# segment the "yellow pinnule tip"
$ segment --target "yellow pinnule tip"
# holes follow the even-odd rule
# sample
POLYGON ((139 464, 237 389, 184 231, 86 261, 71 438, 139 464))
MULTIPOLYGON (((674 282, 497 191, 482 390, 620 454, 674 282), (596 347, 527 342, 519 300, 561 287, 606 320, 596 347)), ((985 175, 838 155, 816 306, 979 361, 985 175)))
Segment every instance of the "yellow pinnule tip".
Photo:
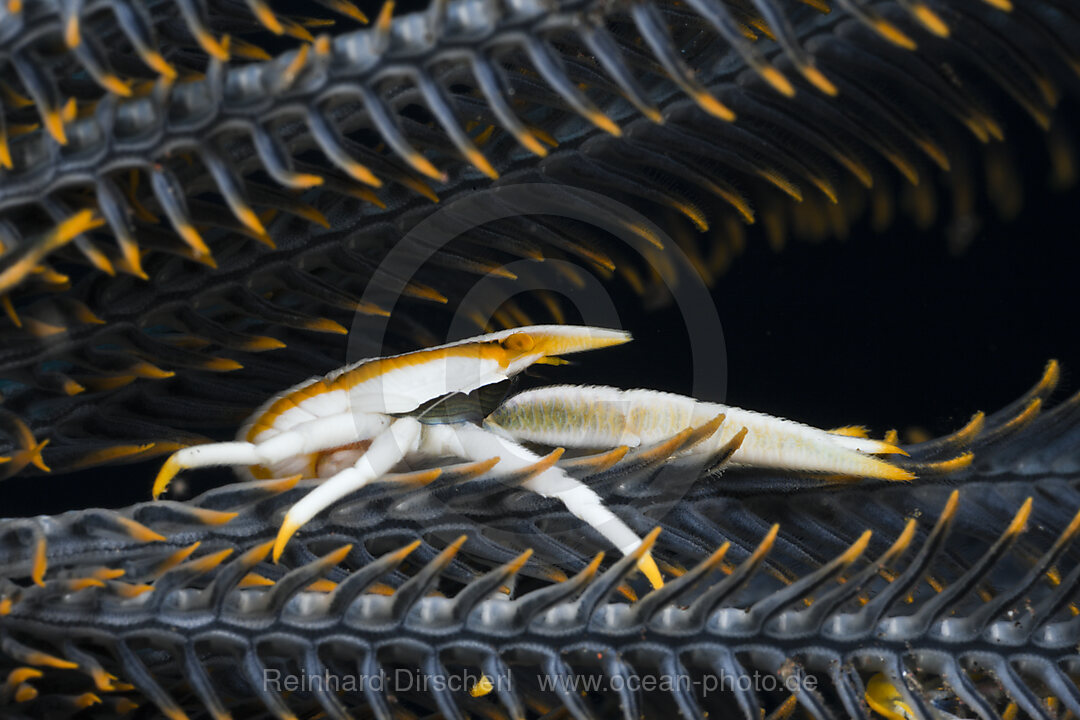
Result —
POLYGON ((475 167, 491 179, 498 179, 499 175, 498 173, 483 154, 474 148, 468 150, 466 153, 467 160, 475 167))
POLYGON ((296 522, 287 514, 283 522, 275 539, 272 554, 272 561, 276 564, 282 555, 287 544, 291 538, 300 528, 302 524, 296 522))
POLYGON ((50 443, 50 439, 46 439, 26 450, 30 455, 30 463, 39 469, 46 473, 51 472, 51 468, 46 464, 42 454, 43 449, 50 443))
POLYGON ((336 11, 349 17, 363 24, 368 24, 370 21, 366 14, 351 2, 344 0, 338 0, 333 3, 333 7, 336 11))
POLYGON ((383 183, 371 170, 361 163, 357 162, 351 162, 346 165, 346 170, 350 176, 364 184, 374 188, 380 188, 383 183))
POLYGON ((26 667, 20 667, 13 670, 9 673, 6 679, 6 684, 10 686, 16 686, 28 680, 39 678, 43 676, 42 672, 34 668, 26 667))
POLYGON ((376 28, 378 32, 383 33, 389 31, 390 26, 392 19, 395 4, 393 0, 388 0, 383 4, 376 21, 376 28))
POLYGON ((44 121, 48 132, 59 144, 66 145, 67 141, 63 119, 59 111, 53 109, 45 112, 44 117, 44 121))
POLYGON ((90 691, 74 698, 73 701, 74 705, 79 709, 84 709, 93 705, 102 703, 102 699, 90 691))
POLYGON ((816 68, 812 66, 804 66, 801 70, 805 78, 818 89, 828 95, 835 96, 839 94, 839 92, 835 85, 822 73, 816 68))
POLYGON ((650 551, 646 553, 637 561, 637 567, 646 577, 654 589, 660 589, 664 585, 661 572, 650 551))
POLYGON ((699 92, 694 95, 693 99, 704 111, 717 118, 728 122, 732 122, 737 118, 733 111, 710 94, 706 92, 699 92))
POLYGON ((875 30, 881 35, 894 44, 902 48, 909 50, 914 50, 918 47, 913 39, 890 22, 884 20, 880 20, 874 24, 875 30))
POLYGON ((287 344, 276 338, 268 336, 256 336, 244 346, 244 350, 251 352, 260 352, 285 348, 287 344))
POLYGON ((772 66, 767 66, 760 69, 760 75, 775 89, 786 97, 793 97, 795 94, 795 88, 788 78, 776 68, 772 66))
POLYGON ((973 452, 969 451, 950 459, 926 464, 922 466, 927 470, 936 474, 945 474, 955 472, 966 468, 972 465, 975 456, 973 452))
POLYGON ((324 178, 318 175, 303 173, 295 173, 290 179, 292 186, 298 189, 307 189, 324 184, 324 178))
POLYGON ((348 330, 343 326, 332 319, 324 318, 317 318, 306 323, 306 328, 313 331, 344 335, 348 334, 348 330))
POLYGON ((859 538, 842 556, 843 562, 850 563, 859 557, 866 549, 872 536, 872 530, 866 530, 859 538))
POLYGON ((105 583, 97 578, 87 577, 89 578, 83 578, 73 579, 70 584, 70 591, 75 592, 92 587, 105 587, 105 583))
POLYGON ((1014 9, 1011 0, 982 0, 987 4, 997 9, 1007 12, 1010 12, 1014 9))
POLYGON ((24 683, 17 688, 14 697, 15 701, 19 703, 26 703, 38 697, 38 691, 33 687, 24 683))
POLYGON ((237 216, 241 223, 254 232, 260 235, 266 235, 266 230, 253 210, 247 207, 237 208, 237 216))
POLYGON ((195 32, 196 40, 205 51, 212 57, 220 61, 225 62, 229 60, 229 56, 228 45, 229 39, 227 35, 223 36, 220 42, 213 37, 210 33, 203 29, 200 29, 195 32))
POLYGON ((524 131, 517 136, 517 139, 522 146, 538 157, 543 158, 547 156, 548 151, 533 134, 527 131, 524 131))
POLYGON ((26 655, 24 662, 29 664, 57 669, 79 669, 78 663, 67 660, 39 651, 32 651, 26 655))
POLYGON ((1015 535, 1020 533, 1024 530, 1032 510, 1033 501, 1033 497, 1028 497, 1021 508, 1013 519, 1006 531, 1006 535, 1015 535))
POLYGON ((335 566, 344 561, 353 548, 353 544, 347 544, 333 551, 324 558, 325 564, 329 566, 335 566))
POLYGON ((917 20, 928 30, 939 37, 946 38, 950 36, 950 29, 943 19, 929 7, 920 3, 914 7, 914 13, 917 20))
POLYGON ((1060 363, 1055 359, 1051 359, 1046 364, 1043 375, 1038 384, 1039 391, 1049 390, 1056 387, 1060 379, 1060 363))
MULTIPOLYGON (((191 508, 199 522, 205 525, 214 526, 225 525, 240 514, 237 512, 233 512, 219 511, 203 508, 191 508)), ((269 551, 269 547, 267 547, 267 552, 269 551)))
POLYGON ((209 371, 216 372, 229 372, 243 369, 243 365, 235 360, 228 358, 213 358, 203 364, 203 368, 209 371))
POLYGON ((396 562, 401 562, 406 557, 418 548, 422 544, 421 540, 414 540, 414 541, 394 552, 392 556, 396 562))
POLYGON ((201 573, 208 572, 218 566, 233 553, 233 548, 226 548, 215 553, 209 554, 191 561, 185 565, 186 568, 201 573))
POLYGON ((132 90, 129 84, 117 76, 109 74, 102 77, 101 82, 104 87, 111 92, 122 97, 130 97, 132 94, 132 90))
POLYGON ((421 173, 430 178, 441 182, 445 182, 447 178, 445 174, 440 172, 425 156, 418 152, 411 152, 406 159, 409 164, 416 170, 421 173))
POLYGON ((469 691, 471 697, 481 697, 490 693, 495 688, 490 678, 486 674, 481 676, 469 691))
POLYGON ((264 2, 258 2, 254 4, 253 9, 257 18, 262 25, 276 35, 281 35, 285 30, 278 19, 271 9, 264 2))
POLYGON ((176 79, 178 75, 177 71, 159 52, 153 51, 149 51, 142 57, 150 68, 167 79, 172 80, 176 79))
POLYGON ((44 578, 47 567, 47 544, 44 538, 41 538, 36 545, 31 573, 31 578, 34 584, 38 586, 44 586, 44 578))
POLYGON ((153 484, 152 494, 153 500, 158 500, 168 487, 171 481, 182 469, 174 454, 168 458, 158 473, 153 484))
POLYGON ((140 542, 162 542, 166 540, 164 536, 139 522, 130 518, 122 517, 118 517, 117 519, 131 537, 140 542))
POLYGON ((79 17, 77 14, 71 16, 66 23, 64 35, 65 43, 69 49, 74 49, 78 47, 81 42, 81 38, 79 22, 79 17))
POLYGON ((197 258, 206 257, 210 257, 211 253, 201 236, 195 228, 188 224, 181 224, 177 230, 184 242, 193 250, 197 258))
POLYGON ((598 111, 588 113, 587 119, 591 122, 598 128, 610 134, 615 137, 621 137, 622 133, 621 128, 612 120, 608 116, 598 111))
POLYGON ((0 166, 2 166, 6 169, 13 169, 13 163, 6 135, 0 132, 0 166))

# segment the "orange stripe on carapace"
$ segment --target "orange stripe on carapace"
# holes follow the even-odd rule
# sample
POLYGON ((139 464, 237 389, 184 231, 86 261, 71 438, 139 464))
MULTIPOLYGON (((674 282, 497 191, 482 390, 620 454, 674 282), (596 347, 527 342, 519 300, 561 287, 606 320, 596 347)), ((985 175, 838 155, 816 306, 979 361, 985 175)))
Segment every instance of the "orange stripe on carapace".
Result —
POLYGON ((279 417, 305 400, 329 392, 340 390, 348 391, 358 385, 396 370, 412 367, 425 363, 451 357, 474 357, 485 360, 495 360, 504 369, 509 363, 510 354, 520 351, 517 347, 506 348, 498 341, 423 350, 396 356, 376 359, 366 362, 333 378, 329 382, 324 378, 313 381, 276 400, 253 423, 245 438, 248 442, 252 442, 261 433, 272 428, 279 417))

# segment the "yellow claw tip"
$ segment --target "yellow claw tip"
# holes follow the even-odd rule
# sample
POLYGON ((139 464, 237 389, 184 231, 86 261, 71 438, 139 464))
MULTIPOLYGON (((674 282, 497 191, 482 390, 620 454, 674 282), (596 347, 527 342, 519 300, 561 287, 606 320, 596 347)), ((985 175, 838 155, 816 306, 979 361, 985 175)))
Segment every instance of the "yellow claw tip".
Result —
POLYGON ((152 491, 153 500, 158 500, 168 487, 171 481, 182 469, 176 460, 175 454, 167 459, 155 479, 152 491))
POLYGON ((288 514, 283 521, 275 540, 272 553, 272 560, 276 565, 284 551, 285 547, 293 535, 300 529, 301 525, 292 520, 288 514))
POLYGON ((901 482, 908 482, 917 478, 916 474, 908 470, 895 466, 888 466, 891 468, 883 473, 883 479, 901 482))

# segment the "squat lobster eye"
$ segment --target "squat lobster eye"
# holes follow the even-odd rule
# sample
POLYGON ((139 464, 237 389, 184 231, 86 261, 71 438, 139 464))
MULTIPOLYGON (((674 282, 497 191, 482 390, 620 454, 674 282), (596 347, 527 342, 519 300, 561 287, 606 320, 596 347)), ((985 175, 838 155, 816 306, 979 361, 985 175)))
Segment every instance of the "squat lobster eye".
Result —
POLYGON ((500 342, 500 345, 503 349, 514 352, 526 352, 533 349, 535 342, 532 336, 527 333, 514 333, 500 342))

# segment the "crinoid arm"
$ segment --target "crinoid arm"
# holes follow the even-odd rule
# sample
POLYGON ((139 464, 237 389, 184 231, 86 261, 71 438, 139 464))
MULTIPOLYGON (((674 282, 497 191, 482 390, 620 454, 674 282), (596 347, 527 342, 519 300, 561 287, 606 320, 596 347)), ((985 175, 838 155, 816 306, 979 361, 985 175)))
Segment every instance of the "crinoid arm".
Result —
POLYGON ((674 394, 648 390, 624 390, 601 386, 550 386, 526 391, 510 398, 485 419, 485 426, 505 437, 552 446, 606 448, 622 445, 634 446, 662 442, 686 430, 702 426, 722 414, 725 418, 714 435, 685 452, 695 454, 712 454, 732 441, 745 427, 747 435, 731 458, 733 463, 790 470, 892 480, 911 480, 913 473, 871 455, 903 453, 894 444, 833 433, 785 419, 674 394))

